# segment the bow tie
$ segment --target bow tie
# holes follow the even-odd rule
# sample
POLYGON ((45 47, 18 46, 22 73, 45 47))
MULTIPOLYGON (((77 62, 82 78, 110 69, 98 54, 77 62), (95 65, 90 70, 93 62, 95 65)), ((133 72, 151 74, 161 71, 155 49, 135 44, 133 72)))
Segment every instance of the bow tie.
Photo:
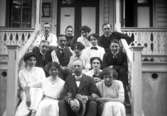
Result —
POLYGON ((97 47, 91 47, 91 49, 95 50, 99 50, 98 49, 97 47))
POLYGON ((76 81, 80 81, 82 77, 82 75, 78 76, 74 74, 72 74, 74 77, 76 81))

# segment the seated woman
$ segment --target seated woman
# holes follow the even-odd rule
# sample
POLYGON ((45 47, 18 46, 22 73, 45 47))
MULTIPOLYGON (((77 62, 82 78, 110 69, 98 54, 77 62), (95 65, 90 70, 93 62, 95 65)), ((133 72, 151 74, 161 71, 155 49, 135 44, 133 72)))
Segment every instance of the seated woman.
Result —
POLYGON ((21 101, 18 106, 16 110, 16 112, 15 116, 27 116, 32 112, 36 110, 39 103, 42 97, 42 90, 39 88, 31 88, 27 89, 27 86, 31 84, 41 82, 45 77, 45 73, 42 68, 36 67, 35 68, 36 60, 36 56, 31 52, 26 54, 25 53, 24 59, 23 57, 25 63, 25 67, 19 71, 19 83, 21 88, 21 92, 20 90, 19 94, 21 98, 21 101))
POLYGON ((90 70, 86 72, 86 70, 84 73, 89 76, 92 77, 93 77, 93 78, 95 82, 99 82, 101 80, 100 75, 101 71, 102 72, 101 68, 102 62, 100 58, 98 57, 93 57, 90 59, 91 69, 90 70))
POLYGON ((54 62, 50 64, 49 65, 49 72, 50 76, 47 78, 42 81, 44 82, 33 84, 34 85, 30 85, 30 87, 34 87, 35 88, 40 87, 42 88, 44 97, 39 104, 38 108, 36 112, 36 115, 34 116, 59 116, 59 112, 58 101, 61 97, 62 91, 63 91, 65 82, 60 78, 59 77, 58 75, 60 71, 60 65, 59 67, 58 63, 54 62))
POLYGON ((81 42, 84 46, 86 49, 86 47, 90 47, 91 45, 91 44, 88 39, 88 36, 91 31, 91 28, 85 25, 83 26, 82 26, 80 30, 81 30, 81 36, 77 38, 77 42, 81 42))
POLYGON ((118 80, 114 80, 115 77, 116 79, 118 75, 115 69, 111 68, 105 68, 101 74, 101 76, 105 79, 96 84, 99 91, 101 95, 101 98, 97 98, 97 102, 98 100, 100 104, 99 106, 102 106, 103 110, 102 111, 102 116, 125 116, 125 108, 123 104, 124 100, 124 90, 122 82, 118 80))

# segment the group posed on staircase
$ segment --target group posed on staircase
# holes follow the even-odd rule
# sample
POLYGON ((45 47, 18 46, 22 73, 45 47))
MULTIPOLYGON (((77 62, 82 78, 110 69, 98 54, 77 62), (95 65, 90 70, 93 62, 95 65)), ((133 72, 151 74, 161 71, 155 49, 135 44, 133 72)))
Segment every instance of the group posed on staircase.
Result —
POLYGON ((126 35, 119 32, 112 32, 112 27, 109 23, 102 24, 103 33, 102 37, 95 33, 90 33, 91 31, 90 27, 86 26, 82 26, 80 30, 81 32, 81 36, 76 38, 73 34, 73 27, 69 25, 65 30, 65 35, 59 35, 57 36, 50 31, 50 24, 44 23, 44 28, 42 32, 38 34, 33 44, 33 48, 31 52, 26 53, 23 58, 25 65, 19 72, 19 81, 18 102, 16 110, 15 116, 126 116, 125 106, 128 101, 127 93, 128 79, 128 75, 127 58, 125 53, 123 50, 119 40, 123 38, 130 44, 133 40, 132 38, 126 35))

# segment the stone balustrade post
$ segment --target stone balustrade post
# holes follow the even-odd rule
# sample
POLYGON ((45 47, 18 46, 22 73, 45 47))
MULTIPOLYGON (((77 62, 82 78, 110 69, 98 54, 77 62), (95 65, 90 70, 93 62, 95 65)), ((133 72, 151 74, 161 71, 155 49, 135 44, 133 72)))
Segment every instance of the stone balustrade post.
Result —
POLYGON ((145 115, 143 113, 142 99, 143 95, 142 76, 142 53, 143 47, 140 45, 132 45, 130 49, 132 50, 133 54, 132 70, 131 86, 132 98, 132 115, 135 116, 141 116, 145 115))
POLYGON ((9 45, 7 46, 8 52, 8 68, 7 83, 7 93, 6 97, 7 95, 6 100, 6 116, 14 116, 15 114, 16 107, 17 101, 17 91, 18 83, 17 85, 18 77, 18 61, 17 63, 18 46, 16 45, 9 45))

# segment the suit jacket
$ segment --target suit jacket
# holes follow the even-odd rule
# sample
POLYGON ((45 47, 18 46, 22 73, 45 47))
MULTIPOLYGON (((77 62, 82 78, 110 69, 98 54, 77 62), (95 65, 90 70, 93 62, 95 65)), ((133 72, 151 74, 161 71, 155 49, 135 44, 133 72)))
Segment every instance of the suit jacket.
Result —
POLYGON ((68 98, 72 98, 72 99, 76 97, 77 94, 85 95, 88 96, 89 101, 91 98, 92 100, 91 94, 94 93, 98 95, 99 95, 99 92, 96 86, 94 81, 91 77, 87 76, 84 74, 83 73, 81 80, 80 78, 80 83, 79 87, 77 87, 76 80, 75 81, 75 76, 73 75, 72 74, 70 78, 69 76, 66 80, 65 87, 65 93, 67 97, 68 95, 68 98))
POLYGON ((67 47, 66 47, 63 49, 59 47, 58 46, 55 50, 56 54, 56 58, 57 57, 60 64, 60 65, 65 66, 67 66, 70 60, 70 58, 72 55, 72 54, 69 48, 67 47))
POLYGON ((113 59, 113 54, 110 52, 108 52, 104 55, 103 60, 103 65, 102 63, 103 68, 105 68, 111 65, 113 65, 113 66, 116 70, 118 73, 118 77, 117 79, 122 81, 123 83, 127 85, 128 81, 128 72, 127 59, 126 54, 122 52, 119 52, 117 56, 114 58, 113 59))
POLYGON ((108 51, 108 52, 104 54, 102 66, 103 66, 103 68, 107 67, 111 65, 116 66, 121 66, 122 67, 127 65, 127 59, 126 54, 121 51, 119 52, 115 58, 114 58, 112 53, 108 51))
POLYGON ((36 66, 44 68, 46 64, 49 64, 47 63, 52 62, 51 54, 51 50, 48 50, 45 55, 42 55, 40 52, 39 47, 34 47, 32 51, 36 56, 37 59, 36 66))
POLYGON ((105 47, 103 48, 107 51, 109 48, 111 41, 115 39, 120 40, 122 38, 124 38, 127 42, 129 45, 134 39, 125 34, 117 32, 113 32, 109 37, 105 37, 103 34, 99 39, 99 41, 98 41, 100 46, 105 47))

